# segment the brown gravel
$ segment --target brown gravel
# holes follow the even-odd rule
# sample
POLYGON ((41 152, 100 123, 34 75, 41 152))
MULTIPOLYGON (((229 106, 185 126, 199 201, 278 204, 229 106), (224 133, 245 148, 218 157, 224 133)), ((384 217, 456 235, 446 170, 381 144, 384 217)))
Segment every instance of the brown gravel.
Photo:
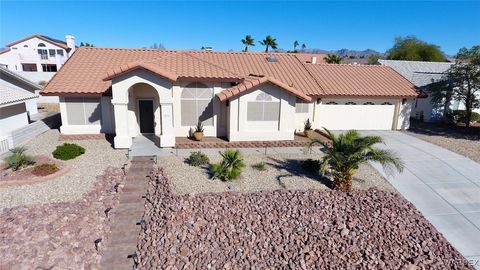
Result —
POLYGON ((327 190, 283 190, 248 193, 231 192, 182 195, 174 195, 170 190, 168 180, 160 173, 150 185, 145 215, 146 227, 141 233, 139 244, 139 269, 276 269, 280 268, 303 269, 473 269, 464 263, 463 258, 410 203, 397 194, 376 189, 343 193, 327 190))
POLYGON ((95 247, 95 240, 106 236, 110 229, 109 219, 105 214, 105 209, 115 207, 118 203, 118 194, 114 186, 119 183, 119 192, 125 179, 122 170, 109 167, 102 176, 97 177, 92 190, 77 201, 15 207, 0 209, 0 269, 98 269, 102 247, 100 243, 98 252, 95 247))

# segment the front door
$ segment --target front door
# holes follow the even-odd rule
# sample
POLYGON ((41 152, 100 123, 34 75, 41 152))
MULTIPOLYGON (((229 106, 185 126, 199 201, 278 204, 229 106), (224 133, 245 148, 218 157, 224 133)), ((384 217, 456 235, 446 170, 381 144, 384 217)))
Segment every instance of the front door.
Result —
POLYGON ((154 133, 154 121, 153 104, 153 100, 139 100, 139 109, 140 129, 140 133, 154 133))

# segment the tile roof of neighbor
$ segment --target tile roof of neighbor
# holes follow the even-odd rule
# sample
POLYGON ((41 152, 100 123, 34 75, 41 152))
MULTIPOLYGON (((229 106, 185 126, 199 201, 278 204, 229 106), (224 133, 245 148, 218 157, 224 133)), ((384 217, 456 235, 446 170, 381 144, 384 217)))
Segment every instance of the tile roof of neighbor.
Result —
POLYGON ((47 42, 49 42, 53 44, 66 50, 68 50, 70 49, 67 45, 65 41, 60 40, 56 39, 46 36, 38 34, 33 34, 35 35, 31 35, 19 40, 13 42, 6 45, 8 47, 10 47, 27 40, 34 38, 38 38, 47 42))
MULTIPOLYGON (((38 90, 42 88, 42 86, 24 77, 19 74, 4 67, 0 67, 0 74, 8 76, 16 80, 28 85, 36 90, 38 90)), ((1 76, 0 78, 1 80, 1 76)))
POLYGON ((436 81, 440 80, 453 63, 447 62, 430 62, 414 61, 392 60, 383 60, 381 59, 377 61, 383 65, 388 66, 392 68, 403 76, 416 86, 419 87, 425 86, 432 83, 432 80, 436 81))
MULTIPOLYGON (((198 79, 228 81, 236 82, 241 81, 238 89, 251 83, 248 77, 252 74, 262 76, 272 83, 277 83, 286 90, 310 96, 323 96, 332 90, 325 89, 318 82, 318 76, 312 76, 311 71, 305 67, 309 66, 295 54, 285 53, 268 53, 218 52, 157 50, 153 49, 122 49, 81 47, 76 51, 42 91, 43 95, 90 94, 99 95, 109 90, 111 83, 109 79, 134 69, 141 68, 160 75, 173 81, 184 79, 198 79), (270 56, 274 56, 277 61, 270 62, 266 60, 270 56)), ((399 90, 394 96, 411 96, 410 89, 414 86, 402 83, 400 87, 390 86, 386 88, 399 90)), ((382 83, 386 86, 390 83, 407 82, 398 74, 392 70, 382 83)), ((365 95, 382 95, 376 92, 370 94, 367 88, 361 92, 365 95)), ((347 78, 340 77, 335 79, 340 81, 347 78)), ((391 91, 383 96, 391 96, 391 91)), ((358 74, 363 76, 366 72, 358 74)), ((339 65, 341 70, 344 65, 339 65)))
POLYGON ((307 64, 306 66, 309 71, 315 78, 325 92, 324 96, 351 97, 414 97, 417 95, 415 87, 411 83, 389 67, 378 65, 361 65, 339 64, 307 64))
POLYGON ((33 93, 26 90, 19 89, 15 88, 9 88, 2 86, 0 86, 0 105, 5 105, 15 103, 26 100, 38 97, 38 96, 33 93))

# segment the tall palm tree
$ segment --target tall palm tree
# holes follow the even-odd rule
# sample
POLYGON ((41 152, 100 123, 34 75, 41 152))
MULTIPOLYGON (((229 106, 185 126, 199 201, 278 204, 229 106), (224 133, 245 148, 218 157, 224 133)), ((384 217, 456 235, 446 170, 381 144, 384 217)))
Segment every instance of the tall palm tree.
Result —
POLYGON ((267 54, 270 46, 272 49, 277 49, 278 44, 276 43, 276 39, 269 35, 263 40, 258 42, 262 45, 266 47, 265 51, 267 54))
POLYGON ((306 48, 306 44, 304 42, 301 47, 302 47, 302 50, 305 50, 306 48))
POLYGON ((342 191, 350 191, 352 188, 352 179, 355 172, 359 167, 359 165, 368 161, 375 161, 380 163, 386 171, 392 171, 394 167, 400 173, 403 169, 403 163, 394 152, 380 149, 372 146, 378 143, 383 143, 383 139, 378 136, 360 136, 357 131, 353 130, 337 135, 324 128, 331 142, 327 142, 317 139, 311 139, 306 146, 309 150, 314 145, 318 143, 325 148, 325 155, 321 161, 321 173, 327 172, 331 174, 333 178, 333 188, 342 191))
POLYGON ((293 46, 294 44, 294 52, 297 52, 297 49, 296 48, 300 45, 298 41, 296 40, 295 39, 293 46))
POLYGON ((255 46, 254 41, 254 39, 250 36, 252 35, 246 35, 245 39, 242 39, 241 41, 245 46, 244 52, 247 52, 248 50, 248 46, 255 46))
POLYGON ((339 64, 343 62, 343 58, 341 56, 334 54, 328 54, 324 59, 327 63, 334 64, 339 64))

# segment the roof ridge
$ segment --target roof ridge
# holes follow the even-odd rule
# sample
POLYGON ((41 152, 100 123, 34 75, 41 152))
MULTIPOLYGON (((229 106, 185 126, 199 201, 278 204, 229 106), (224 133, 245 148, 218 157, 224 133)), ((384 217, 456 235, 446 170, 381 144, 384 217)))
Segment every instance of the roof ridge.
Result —
POLYGON ((314 81, 318 86, 323 93, 325 93, 326 92, 316 78, 308 69, 306 65, 308 63, 305 63, 296 56, 293 57, 300 63, 300 64, 307 73, 314 81))
POLYGON ((223 67, 215 63, 213 63, 207 60, 199 58, 199 57, 193 55, 188 52, 184 52, 185 54, 198 60, 206 63, 216 67, 222 70, 230 73, 241 78, 243 78, 245 77, 237 73, 223 67))

